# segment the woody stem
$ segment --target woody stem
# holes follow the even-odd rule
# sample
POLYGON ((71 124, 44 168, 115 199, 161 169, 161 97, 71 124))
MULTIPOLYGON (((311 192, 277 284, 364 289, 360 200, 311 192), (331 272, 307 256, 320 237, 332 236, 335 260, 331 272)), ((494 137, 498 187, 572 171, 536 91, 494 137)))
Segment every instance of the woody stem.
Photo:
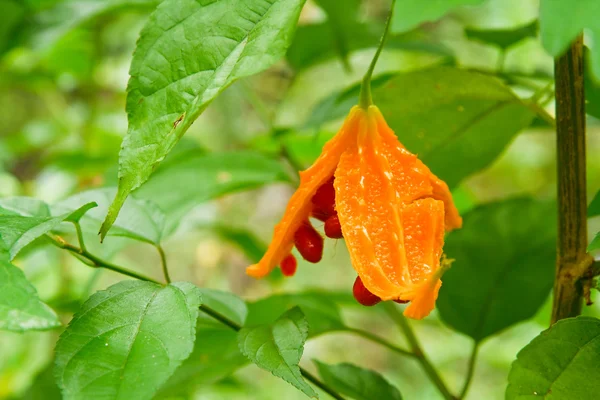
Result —
POLYGON ((379 45, 367 71, 362 81, 359 99, 359 105, 364 109, 366 109, 373 104, 371 89, 371 81, 374 70, 375 67, 386 41, 389 31, 396 0, 392 0, 391 7, 379 45))
POLYGON ((555 79, 557 135, 558 222, 557 254, 556 273, 551 323, 564 318, 574 317, 581 314, 583 290, 582 280, 588 273, 593 263, 593 259, 587 252, 586 173, 586 146, 585 101, 583 79, 583 37, 579 36, 564 55, 555 60, 555 79))

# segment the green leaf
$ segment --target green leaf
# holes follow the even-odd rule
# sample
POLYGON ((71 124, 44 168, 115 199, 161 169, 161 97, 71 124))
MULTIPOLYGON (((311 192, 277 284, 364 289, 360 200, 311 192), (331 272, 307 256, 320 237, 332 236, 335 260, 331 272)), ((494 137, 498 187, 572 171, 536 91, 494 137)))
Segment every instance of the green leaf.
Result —
POLYGON ((395 5, 391 30, 396 33, 408 31, 412 29, 424 22, 433 22, 440 18, 453 9, 460 6, 481 4, 485 0, 428 0, 426 6, 424 6, 422 0, 399 0, 395 5))
POLYGON ((0 329, 18 332, 22 332, 32 330, 45 330, 54 328, 61 325, 55 312, 40 300, 36 290, 32 284, 28 282, 21 270, 9 262, 7 255, 0 253, 0 329))
POLYGON ((590 49, 584 46, 584 89, 586 102, 585 105, 585 110, 587 114, 600 119, 600 77, 594 77, 591 68, 590 49))
POLYGON ((25 17, 26 17, 27 11, 26 7, 18 1, 12 0, 3 0, 2 5, 2 13, 0 16, 0 56, 7 50, 14 46, 17 43, 16 38, 22 28, 25 17))
POLYGON ((280 294, 271 296, 248 304, 249 312, 246 326, 252 326, 272 323, 282 314, 293 307, 299 307, 302 311, 308 323, 309 329, 309 337, 316 336, 330 331, 343 330, 345 327, 338 307, 327 295, 316 292, 312 293, 287 294, 280 294))
POLYGON ((538 25, 537 19, 535 21, 523 26, 511 29, 484 29, 466 28, 465 33, 469 39, 478 41, 496 46, 503 50, 505 50, 528 38, 533 38, 537 37, 538 25))
MULTIPOLYGON (((519 131, 529 126, 535 115, 507 86, 495 78, 481 74, 448 67, 439 67, 421 71, 399 74, 392 78, 384 76, 380 85, 374 88, 374 99, 390 126, 396 133, 400 141, 451 187, 455 186, 463 179, 487 167, 498 157, 519 131)), ((358 88, 352 88, 340 96, 339 100, 328 99, 330 111, 320 109, 311 120, 323 123, 327 114, 335 118, 348 113, 350 104, 355 105, 358 101, 358 88)))
MULTIPOLYGON (((165 225, 165 214, 150 200, 129 198, 125 203, 108 236, 126 237, 156 245, 161 241, 165 225)), ((116 188, 104 188, 86 191, 76 194, 55 204, 51 208, 53 214, 63 213, 74 208, 83 203, 93 201, 97 203, 98 207, 90 211, 81 219, 80 224, 83 231, 96 235, 99 230, 101 223, 116 192, 116 188)))
POLYGON ((0 199, 0 215, 9 214, 14 214, 23 216, 50 217, 50 209, 46 203, 36 198, 20 196, 4 198, 0 199))
POLYGON ((146 184, 133 193, 135 198, 149 200, 156 204, 166 213, 168 224, 165 232, 172 232, 184 215, 200 203, 234 192, 256 188, 268 183, 289 181, 289 177, 281 164, 275 160, 260 155, 253 152, 240 151, 199 155, 190 154, 170 163, 164 168, 159 168, 146 184))
POLYGON ((600 215, 600 191, 598 192, 597 192, 595 196, 591 202, 588 207, 588 217, 594 217, 600 215))
MULTIPOLYGON (((585 29, 592 42, 596 43, 600 43, 600 25, 598 17, 600 14, 600 3, 596 0, 579 0, 575 2, 568 0, 541 0, 540 7, 540 30, 542 43, 544 47, 552 56, 556 57, 562 55, 567 49, 573 40, 585 29)), ((591 55, 592 69, 595 77, 600 78, 600 51, 596 50, 591 55)))
POLYGON ((197 288, 189 283, 176 283, 165 286, 143 281, 123 281, 91 296, 76 315, 60 338, 56 348, 56 377, 65 399, 85 399, 94 398, 101 394, 107 399, 151 399, 157 390, 192 352, 195 339, 196 320, 201 297, 197 288))
POLYGON ((209 228, 218 234, 220 238, 231 243, 233 245, 239 248, 251 262, 256 263, 261 259, 266 252, 267 246, 264 242, 259 239, 252 233, 246 230, 238 229, 233 227, 222 225, 216 225, 209 228))
POLYGON ((38 238, 48 233, 57 227, 61 223, 66 221, 77 222, 85 212, 96 206, 96 203, 91 202, 84 205, 74 211, 65 213, 55 217, 30 217, 14 214, 3 213, 0 210, 0 237, 7 247, 11 260, 26 246, 38 238))
POLYGON ((248 0, 241 3, 237 0, 206 1, 186 0, 165 0, 157 8, 142 31, 132 63, 128 88, 127 108, 129 128, 120 153, 119 190, 101 229, 101 236, 105 236, 116 219, 120 209, 130 192, 144 183, 185 132, 216 96, 237 79, 263 71, 283 56, 290 43, 304 0, 248 0))
POLYGON ((453 232, 448 236, 444 249, 449 258, 456 260, 442 279, 443 283, 437 304, 442 320, 455 329, 479 341, 512 325, 532 317, 547 299, 553 284, 556 249, 556 237, 555 204, 537 202, 531 199, 520 198, 480 206, 465 215, 463 228, 453 232))
POLYGON ((599 231, 589 245, 587 249, 587 251, 593 251, 600 250, 600 233, 599 231))
POLYGON ((321 377, 326 384, 339 393, 350 397, 357 400, 370 400, 374 399, 401 400, 402 396, 396 387, 392 385, 383 377, 378 373, 371 370, 361 368, 348 363, 343 363, 335 365, 326 364, 315 360, 317 366, 321 377))
POLYGON ((534 339, 520 351, 510 370, 506 395, 506 400, 528 399, 532 398, 593 400, 598 398, 600 370, 598 362, 598 355, 600 351, 600 319, 580 316, 559 321, 534 339))
POLYGON ((202 304, 207 306, 233 321, 239 325, 244 325, 248 314, 248 309, 245 302, 240 298, 232 293, 206 288, 198 289, 202 295, 202 304))
POLYGON ((298 365, 302 355, 304 344, 308 335, 308 323, 299 307, 295 307, 284 314, 271 325, 264 325, 252 328, 243 328, 238 335, 238 342, 240 350, 248 359, 260 367, 283 379, 297 388, 310 397, 318 398, 317 393, 304 381, 298 365))

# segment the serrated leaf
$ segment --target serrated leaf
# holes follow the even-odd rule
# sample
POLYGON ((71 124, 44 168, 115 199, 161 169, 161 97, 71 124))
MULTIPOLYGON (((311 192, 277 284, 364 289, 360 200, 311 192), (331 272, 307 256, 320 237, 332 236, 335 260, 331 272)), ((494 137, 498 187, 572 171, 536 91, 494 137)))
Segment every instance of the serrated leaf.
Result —
MULTIPOLYGON (((113 236, 126 237, 156 245, 161 241, 165 225, 165 216, 161 209, 150 200, 129 198, 125 203, 120 214, 108 235, 113 236)), ((85 202, 92 201, 97 203, 98 207, 88 213, 79 221, 83 231, 96 235, 105 216, 111 201, 117 192, 116 188, 104 188, 86 191, 76 194, 51 206, 52 214, 60 214, 72 209, 85 202)))
POLYGON ((245 302, 240 298, 232 293, 216 290, 215 289, 201 288, 199 290, 202 295, 202 304, 207 306, 213 310, 233 321, 239 325, 244 325, 248 313, 248 309, 245 302))
POLYGON ((198 288, 189 283, 176 283, 165 286, 143 281, 123 281, 93 295, 84 304, 59 339, 56 349, 56 378, 65 400, 95 398, 100 395, 112 399, 151 399, 159 388, 192 351, 195 339, 196 320, 201 299, 198 288))
POLYGON ((509 383, 506 392, 506 399, 511 400, 537 398, 550 399, 564 399, 593 400, 598 398, 600 367, 598 363, 598 355, 600 351, 600 320, 589 317, 578 317, 561 320, 535 338, 521 350, 511 368, 508 379, 509 383))
POLYGON ((308 322, 299 308, 295 307, 279 317, 273 324, 260 326, 252 328, 243 328, 238 335, 238 342, 240 350, 248 359, 260 367, 291 384, 310 397, 318 398, 317 393, 304 381, 298 365, 302 355, 304 344, 308 335, 308 322))
MULTIPOLYGON (((566 0, 541 0, 540 5, 540 30, 542 43, 544 47, 552 56, 557 57, 563 54, 575 38, 585 30, 593 43, 600 43, 600 25, 598 17, 600 14, 600 3, 596 0, 580 0, 576 1, 566 0)), ((595 77, 600 79, 600 51, 597 50, 591 53, 592 68, 595 77)))
POLYGON ((63 222, 68 221, 77 222, 83 214, 92 208, 96 207, 96 203, 92 202, 84 205, 73 211, 54 217, 31 217, 14 214, 3 214, 0 210, 0 237, 7 248, 11 260, 26 246, 38 238, 50 232, 63 222))
POLYGON ((105 236, 116 219, 120 209, 130 192, 144 183, 185 132, 216 96, 237 79, 263 71, 283 56, 290 43, 301 10, 305 0, 227 0, 204 2, 193 0, 165 0, 157 8, 142 31, 131 66, 127 102, 129 128, 120 152, 119 189, 101 230, 101 236, 105 236))
POLYGON ((61 325, 56 314, 53 310, 40 300, 37 292, 35 288, 26 278, 24 274, 20 269, 9 262, 6 254, 0 253, 0 329, 18 332, 22 332, 32 330, 45 330, 54 328, 61 325))
POLYGON ((588 207, 588 217, 594 217, 600 215, 600 191, 598 192, 597 192, 595 196, 591 202, 588 207))
POLYGON ((252 326, 273 323, 282 314, 293 307, 299 307, 302 311, 309 325, 309 337, 316 336, 327 332, 341 330, 345 328, 340 311, 336 304, 325 294, 321 294, 317 292, 309 293, 287 294, 280 294, 271 296, 248 304, 249 314, 246 322, 246 326, 252 326))
MULTIPOLYGON (((383 82, 373 90, 374 102, 381 110, 388 123, 403 144, 420 158, 436 175, 445 180, 450 187, 455 187, 461 180, 491 164, 519 132, 529 126, 535 115, 508 87, 496 78, 473 72, 447 67, 439 67, 430 69, 400 74, 392 78, 382 77, 383 82)), ((358 104, 358 90, 352 89, 343 94, 338 101, 329 98, 330 112, 321 108, 315 120, 323 124, 326 115, 339 116, 341 112, 339 105, 358 104)), ((348 108, 342 112, 347 115, 348 108)))
POLYGON ((484 29, 466 28, 465 33, 468 38, 472 40, 476 40, 484 43, 496 46, 503 50, 505 50, 528 38, 534 38, 537 36, 538 26, 538 21, 536 20, 526 25, 511 29, 484 29))
POLYGON ((412 29, 424 22, 431 22, 435 21, 454 9, 461 6, 482 4, 484 0, 428 0, 427 5, 423 5, 422 0, 402 0, 396 2, 392 23, 392 32, 404 32, 412 29))
POLYGON ((598 232, 590 243, 587 249, 587 251, 593 251, 600 250, 600 232, 598 232))
POLYGON ((289 177, 281 164, 275 160, 253 152, 242 151, 238 152, 213 153, 205 155, 201 154, 190 154, 168 164, 167 168, 159 168, 146 184, 134 192, 134 198, 149 200, 156 204, 166 213, 168 225, 164 231, 172 232, 185 214, 200 203, 234 192, 255 188, 268 183, 289 181, 289 177))
POLYGON ((437 303, 442 320, 455 329, 480 341, 514 324, 532 317, 547 299, 553 285, 556 250, 556 221, 551 216, 557 212, 555 204, 538 202, 531 199, 521 198, 483 205, 474 209, 465 215, 462 229, 452 232, 447 238, 444 250, 448 257, 455 260, 450 269, 442 278, 442 286, 437 303))
POLYGON ((349 363, 343 363, 335 365, 326 364, 315 360, 319 373, 325 384, 326 384, 339 393, 350 397, 356 400, 371 400, 376 399, 397 400, 401 400, 402 396, 396 387, 392 385, 382 376, 378 373, 367 369, 361 368, 349 363))

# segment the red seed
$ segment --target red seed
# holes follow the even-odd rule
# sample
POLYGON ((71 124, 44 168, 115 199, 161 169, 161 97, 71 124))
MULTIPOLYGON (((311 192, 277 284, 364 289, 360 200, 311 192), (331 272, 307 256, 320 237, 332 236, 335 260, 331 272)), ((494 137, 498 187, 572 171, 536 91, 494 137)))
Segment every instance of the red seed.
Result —
POLYGON ((290 277, 294 275, 297 269, 297 261, 295 257, 291 254, 290 254, 284 258, 281 262, 280 264, 280 268, 284 276, 290 277))
POLYGON ((356 300, 362 305, 367 306, 373 306, 379 303, 381 300, 380 298, 369 291, 364 285, 360 277, 357 277, 354 283, 353 288, 353 295, 356 300))
POLYGON ((312 198, 313 208, 313 216, 318 219, 325 221, 329 217, 335 214, 335 190, 333 185, 334 177, 331 178, 322 185, 321 185, 312 198))
POLYGON ((323 253, 323 238, 307 220, 297 230, 294 237, 296 247, 304 259, 312 263, 316 263, 321 260, 323 253))
POLYGON ((324 227, 325 235, 330 238, 335 239, 342 239, 343 235, 340 222, 337 214, 328 218, 325 222, 324 227))

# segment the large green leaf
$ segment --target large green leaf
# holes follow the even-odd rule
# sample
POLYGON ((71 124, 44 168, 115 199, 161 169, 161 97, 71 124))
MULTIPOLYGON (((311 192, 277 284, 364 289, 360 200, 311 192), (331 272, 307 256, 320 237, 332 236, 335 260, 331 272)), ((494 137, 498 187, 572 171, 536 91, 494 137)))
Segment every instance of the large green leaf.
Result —
POLYGON ((463 228, 448 235, 444 250, 448 257, 456 260, 442 279, 443 283, 437 304, 442 320, 457 330, 479 341, 514 324, 532 317, 547 299, 553 284, 556 244, 556 208, 554 204, 542 203, 529 199, 514 199, 478 207, 465 215, 463 228))
MULTIPOLYGON (((150 200, 128 198, 124 205, 108 236, 115 236, 126 237, 156 245, 160 243, 165 225, 165 214, 150 200)), ((117 192, 116 188, 104 188, 86 191, 76 194, 51 206, 52 214, 58 214, 66 212, 86 202, 95 201, 99 206, 88 213, 79 221, 83 231, 96 235, 105 216, 111 201, 117 192)))
POLYGON ((371 400, 376 399, 397 400, 401 400, 402 396, 396 387, 392 385, 382 377, 379 373, 347 363, 331 365, 315 361, 321 377, 325 383, 338 392, 357 400, 371 400))
POLYGON ((513 364, 508 378, 509 382, 506 393, 506 400, 515 400, 539 398, 548 399, 563 399, 592 400, 597 399, 600 388, 600 364, 598 360, 600 353, 600 320, 589 317, 577 317, 559 321, 549 329, 543 332, 520 351, 516 360, 513 364))
MULTIPOLYGON (((418 155, 432 171, 446 181, 450 187, 454 187, 464 178, 485 168, 498 157, 519 131, 529 126, 535 115, 505 84, 495 78, 477 73, 448 67, 438 67, 421 71, 399 74, 394 77, 383 76, 374 91, 375 104, 380 108, 385 118, 400 140, 410 151, 418 155)), ((350 106, 358 103, 358 88, 354 87, 342 93, 338 99, 328 99, 317 107, 310 120, 311 125, 320 124, 329 118, 334 118, 347 114, 350 106)))
POLYGON ((96 203, 91 202, 84 205, 73 211, 54 217, 31 217, 19 215, 11 211, 4 210, 0 208, 0 237, 6 246, 11 260, 26 246, 38 238, 50 232, 63 222, 68 221, 78 221, 87 211, 96 206, 96 203))
POLYGON ((265 324, 269 324, 276 320, 279 316, 288 310, 296 306, 300 308, 304 314, 309 326, 309 337, 311 337, 331 331, 343 330, 345 327, 338 307, 327 295, 316 292, 309 293, 287 294, 279 294, 268 297, 249 304, 249 312, 246 325, 251 326, 265 324))
POLYGON ((101 229, 101 236, 105 236, 115 220, 122 205, 131 191, 144 183, 185 132, 216 96, 237 79, 257 73, 267 68, 283 56, 291 40, 304 0, 231 0, 209 1, 185 0, 165 0, 152 15, 141 34, 130 70, 131 77, 128 87, 127 110, 129 121, 129 128, 120 153, 119 183, 118 192, 101 229))
POLYGON ((176 283, 165 286, 143 281, 124 281, 93 295, 76 315, 60 338, 56 348, 56 377, 65 399, 87 399, 101 397, 113 399, 150 399, 175 370, 192 352, 195 339, 196 320, 201 296, 197 288, 189 283, 176 283))
POLYGON ((304 345, 308 335, 308 323, 301 310, 297 307, 290 310, 277 319, 274 323, 251 328, 243 328, 238 335, 238 342, 240 350, 251 361, 260 367, 283 379, 303 392, 310 397, 318 398, 317 393, 303 380, 298 364, 302 356, 304 345))
POLYGON ((505 50, 528 38, 533 38, 537 37, 538 25, 537 19, 535 21, 523 26, 511 29, 484 29, 466 28, 465 31, 466 36, 470 39, 479 41, 488 44, 493 45, 505 50))
MULTIPOLYGON (((540 27, 542 44, 547 51, 552 55, 556 57, 564 53, 575 38, 585 29, 589 36, 593 43, 600 43, 600 3, 596 0, 580 0, 576 1, 566 0, 541 0, 540 7, 540 27)), ((600 51, 596 50, 591 53, 592 69, 595 76, 600 79, 600 51)))
POLYGON ((396 2, 393 16, 392 27, 392 32, 404 32, 414 28, 424 22, 434 21, 440 18, 453 9, 460 6, 481 4, 485 0, 428 0, 425 6, 421 0, 400 0, 396 2))
POLYGON ((32 284, 28 282, 23 273, 20 269, 10 263, 6 254, 0 253, 0 329, 21 332, 31 330, 47 330, 61 325, 54 311, 40 300, 36 290, 32 284))
POLYGON ((134 198, 147 199, 158 205, 167 214, 167 232, 172 231, 177 225, 182 217, 194 207, 201 203, 233 192, 255 188, 265 184, 280 181, 289 181, 289 178, 281 163, 253 152, 241 152, 214 153, 205 155, 199 154, 189 154, 169 163, 166 168, 161 168, 150 178, 148 182, 134 193, 134 198))

